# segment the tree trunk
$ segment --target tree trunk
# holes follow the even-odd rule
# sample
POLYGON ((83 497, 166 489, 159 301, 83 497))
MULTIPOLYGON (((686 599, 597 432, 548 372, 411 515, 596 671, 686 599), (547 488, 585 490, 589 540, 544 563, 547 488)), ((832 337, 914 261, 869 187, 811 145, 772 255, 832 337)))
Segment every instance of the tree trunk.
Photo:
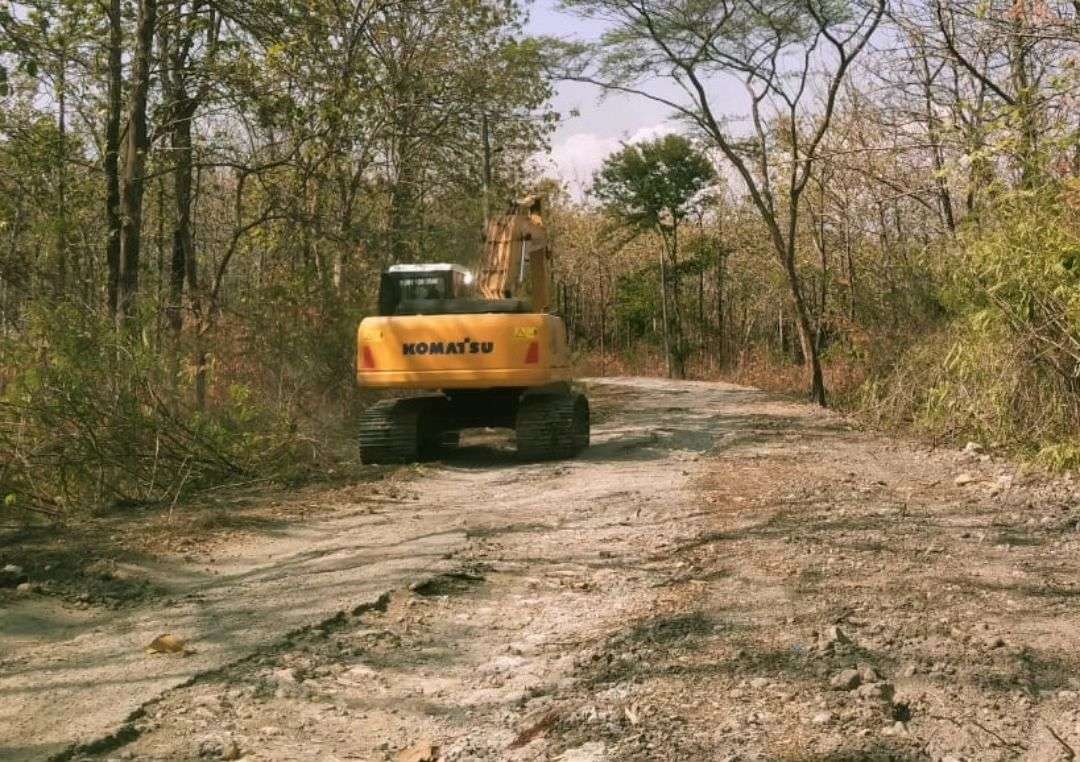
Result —
POLYGON ((104 164, 106 183, 106 219, 107 233, 106 248, 108 304, 111 313, 116 317, 119 313, 119 294, 121 243, 121 230, 119 160, 122 103, 122 22, 120 0, 110 0, 108 16, 109 21, 108 76, 108 101, 106 125, 104 164))
POLYGON ((726 257, 725 252, 719 252, 716 267, 716 288, 717 322, 716 337, 717 341, 716 348, 718 365, 722 369, 726 364, 726 344, 725 333, 726 329, 725 320, 725 301, 724 297, 725 281, 726 257))
POLYGON ((704 348, 706 341, 707 331, 704 301, 705 303, 705 268, 699 264, 698 271, 698 311, 697 342, 696 346, 704 348))
POLYGON ((795 265, 794 251, 790 249, 784 259, 784 266, 795 309, 796 326, 804 359, 809 365, 811 388, 811 399, 821 406, 827 405, 822 368, 808 309, 804 298, 795 265))
POLYGON ((492 178, 492 148, 489 127, 488 115, 485 111, 481 117, 481 130, 483 161, 482 172, 482 222, 484 231, 486 231, 491 216, 490 201, 492 178))
POLYGON ((818 352, 823 349, 825 338, 825 329, 829 280, 828 275, 829 268, 828 255, 825 231, 825 203, 824 184, 820 188, 819 201, 820 205, 819 214, 815 214, 812 208, 810 209, 814 243, 818 250, 821 275, 821 282, 818 290, 819 304, 818 308, 816 337, 818 352))
POLYGON ((63 297, 67 292, 68 273, 67 214, 67 166, 66 101, 66 72, 68 64, 66 50, 61 50, 57 86, 58 108, 57 128, 58 132, 57 179, 57 215, 56 244, 57 268, 55 290, 56 296, 63 297))
POLYGON ((389 250, 392 263, 411 262, 414 242, 412 234, 415 223, 417 184, 418 180, 409 146, 400 147, 396 159, 396 170, 393 183, 389 193, 389 250))
POLYGON ((601 370, 601 376, 606 375, 606 336, 607 326, 606 283, 606 272, 602 270, 600 274, 599 293, 599 315, 601 370))
POLYGON ((686 378, 686 361, 688 352, 686 344, 685 327, 682 315, 681 288, 681 278, 679 269, 678 246, 679 248, 678 227, 673 225, 672 234, 673 299, 673 313, 675 328, 674 343, 676 366, 678 378, 682 379, 686 378))
POLYGON ((852 247, 849 219, 845 214, 844 231, 845 259, 847 267, 848 293, 848 299, 849 319, 853 324, 856 319, 856 275, 852 247))
POLYGON ((670 242, 671 263, 673 272, 671 278, 672 306, 671 313, 673 328, 669 343, 675 376, 681 379, 686 377, 685 363, 686 359, 686 352, 679 283, 680 284, 678 266, 678 239, 677 226, 672 227, 670 242))
POLYGON ((199 411, 204 411, 206 407, 207 394, 208 368, 208 355, 204 348, 204 336, 198 335, 196 339, 196 348, 194 353, 195 367, 194 382, 195 380, 195 394, 196 406, 199 411))
POLYGON ((173 227, 173 254, 168 275, 168 323, 176 336, 184 326, 184 285, 187 281, 192 295, 195 288, 194 278, 195 272, 194 253, 191 242, 191 186, 194 162, 191 146, 191 120, 194 108, 188 99, 181 97, 175 104, 171 139, 175 166, 173 170, 173 190, 176 206, 173 227))
POLYGON ((659 264, 661 308, 661 324, 665 364, 665 373, 668 378, 672 378, 672 358, 668 314, 668 293, 666 259, 666 245, 661 247, 659 264))
POLYGON ((136 34, 136 48, 132 63, 132 85, 129 99, 127 140, 122 183, 122 224, 118 313, 122 317, 130 317, 134 311, 138 288, 141 236, 142 207, 145 184, 145 169, 149 140, 146 115, 157 4, 157 0, 140 0, 136 34))
POLYGON ((784 308, 782 302, 778 308, 777 326, 778 352, 782 357, 786 352, 784 308))
POLYGON ((1039 113, 1033 97, 1029 67, 1029 40, 1031 31, 1028 27, 1028 17, 1034 12, 1026 0, 1016 0, 1012 8, 1013 30, 1009 38, 1010 74, 1015 95, 1015 108, 1019 126, 1020 138, 1018 152, 1021 163, 1021 184, 1024 189, 1031 189, 1037 186, 1043 175, 1041 159, 1039 155, 1039 113))
POLYGON ((947 229, 951 232, 956 231, 956 222, 951 195, 945 175, 945 161, 938 126, 939 121, 934 108, 933 88, 935 76, 931 72, 925 48, 921 43, 914 46, 914 54, 918 56, 920 82, 922 88, 924 111, 928 141, 930 145, 931 155, 935 172, 934 176, 940 214, 947 229))

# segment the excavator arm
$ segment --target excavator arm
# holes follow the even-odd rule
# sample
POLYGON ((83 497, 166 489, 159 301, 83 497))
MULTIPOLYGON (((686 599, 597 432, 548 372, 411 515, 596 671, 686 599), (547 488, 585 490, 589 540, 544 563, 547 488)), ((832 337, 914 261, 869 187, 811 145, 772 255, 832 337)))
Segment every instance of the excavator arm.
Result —
POLYGON ((527 197, 511 204, 505 214, 490 221, 485 234, 483 255, 479 270, 477 285, 480 296, 485 299, 528 299, 534 312, 548 312, 550 308, 549 274, 551 255, 542 215, 542 200, 537 197, 527 197))

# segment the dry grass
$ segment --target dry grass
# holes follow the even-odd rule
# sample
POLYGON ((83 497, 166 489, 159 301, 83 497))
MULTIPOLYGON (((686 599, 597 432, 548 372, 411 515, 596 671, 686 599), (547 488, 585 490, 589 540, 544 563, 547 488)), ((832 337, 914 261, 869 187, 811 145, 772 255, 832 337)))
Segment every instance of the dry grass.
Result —
MULTIPOLYGON (((736 364, 721 367, 711 358, 695 358, 688 363, 687 378, 691 380, 723 381, 796 397, 806 396, 809 388, 806 368, 777 358, 767 350, 744 354, 736 364)), ((603 356, 597 351, 580 354, 575 360, 575 373, 578 377, 627 376, 664 377, 666 372, 662 354, 654 349, 646 349, 629 356, 608 352, 603 356)), ((826 359, 824 367, 826 386, 832 400, 843 407, 867 378, 868 370, 865 365, 846 357, 826 359)))

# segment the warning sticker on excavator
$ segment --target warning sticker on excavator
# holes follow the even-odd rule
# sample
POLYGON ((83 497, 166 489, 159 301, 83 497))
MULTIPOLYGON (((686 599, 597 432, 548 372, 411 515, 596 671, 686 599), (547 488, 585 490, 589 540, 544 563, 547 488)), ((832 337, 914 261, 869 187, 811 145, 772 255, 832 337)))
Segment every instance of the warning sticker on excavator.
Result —
POLYGON ((538 334, 538 327, 516 327, 514 333, 514 339, 526 340, 535 339, 538 334))

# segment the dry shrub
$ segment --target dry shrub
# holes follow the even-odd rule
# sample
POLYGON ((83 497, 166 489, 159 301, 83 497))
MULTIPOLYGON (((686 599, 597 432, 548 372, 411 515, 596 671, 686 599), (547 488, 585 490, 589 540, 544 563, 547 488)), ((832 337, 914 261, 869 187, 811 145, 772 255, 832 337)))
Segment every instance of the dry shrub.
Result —
POLYGON ((1077 434, 1080 427, 1080 400, 1062 379, 1037 360, 1031 345, 1008 334, 960 323, 914 345, 895 365, 888 375, 867 381, 857 399, 858 409, 873 422, 883 426, 910 428, 937 441, 975 440, 994 446, 1012 449, 1057 467, 1074 467, 1080 464, 1077 434))
MULTIPOLYGON (((767 350, 746 351, 737 364, 730 368, 712 372, 707 378, 727 381, 768 391, 805 398, 809 386, 806 367, 777 357, 775 353, 767 350)), ((866 369, 863 363, 847 353, 835 352, 824 355, 823 362, 826 385, 832 400, 846 399, 866 378, 866 369)))
MULTIPOLYGON (((694 356, 687 364, 687 378, 691 380, 722 381, 799 397, 805 396, 808 385, 805 367, 780 358, 767 349, 745 351, 737 363, 722 367, 710 356, 694 356)), ((631 354, 590 352, 581 354, 575 359, 575 374, 580 377, 625 376, 666 377, 666 371, 662 352, 654 348, 644 348, 631 354)), ((867 375, 866 365, 848 354, 838 352, 825 356, 825 369, 828 388, 840 399, 847 399, 861 386, 867 375)))
MULTIPOLYGON (((109 319, 61 304, 31 317, 24 332, 0 345, 0 356, 9 370, 0 394, 0 498, 8 509, 57 517, 107 506, 173 503, 202 490, 229 484, 274 481, 290 484, 322 471, 332 456, 323 433, 300 414, 301 389, 285 381, 283 369, 272 380, 262 380, 257 369, 267 363, 240 359, 251 354, 252 342, 242 341, 234 354, 220 334, 207 368, 209 392, 202 406, 197 403, 189 348, 182 342, 171 349, 156 345, 135 325, 118 333, 109 319)), ((294 364, 305 358, 293 345, 294 364)))
POLYGON ((574 373, 575 377, 633 376, 662 377, 666 375, 663 353, 655 348, 644 344, 632 353, 590 351, 577 353, 573 360, 574 373))

